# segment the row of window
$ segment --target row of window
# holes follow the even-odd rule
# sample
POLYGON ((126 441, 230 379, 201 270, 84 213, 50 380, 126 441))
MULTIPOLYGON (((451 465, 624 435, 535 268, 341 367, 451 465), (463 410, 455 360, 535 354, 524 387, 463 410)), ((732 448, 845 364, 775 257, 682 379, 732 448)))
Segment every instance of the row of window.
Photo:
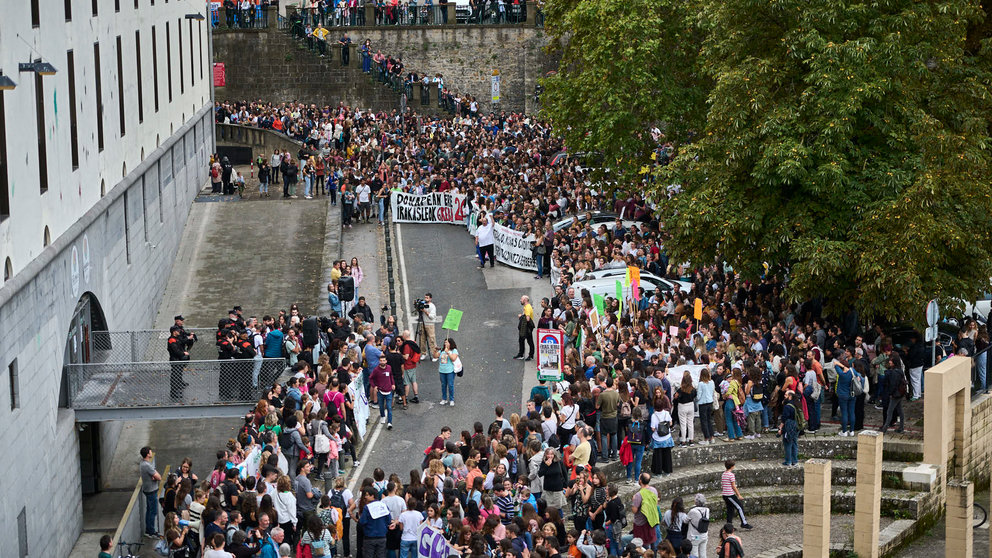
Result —
MULTIPOLYGON (((32 27, 40 27, 40 0, 31 0, 31 11, 32 27)), ((72 21, 72 4, 73 0, 64 0, 64 11, 65 21, 72 21)), ((96 18, 99 14, 99 0, 91 0, 91 16, 96 18)), ((121 0, 114 0, 114 12, 120 12, 121 8, 121 0)), ((133 5, 134 9, 139 9, 139 0, 133 0, 133 5)), ((150 0, 150 5, 155 6, 155 0, 150 0)), ((168 4, 168 0, 164 1, 168 4)))
MULTIPOLYGON (((194 54, 193 20, 187 20, 186 39, 184 44, 182 19, 178 19, 175 25, 165 22, 166 70, 166 88, 168 103, 172 103, 174 91, 172 41, 175 33, 178 47, 179 93, 184 94, 187 74, 185 63, 187 51, 189 66, 188 76, 191 88, 195 85, 198 72, 200 81, 204 79, 203 36, 201 24, 197 23, 198 53, 194 54), (195 70, 197 56, 199 60, 199 72, 195 70)), ((47 155, 44 79, 40 74, 34 74, 39 189, 41 194, 47 193, 49 185, 49 174, 47 155)), ((66 58, 70 127, 70 150, 72 170, 79 168, 79 141, 75 52, 69 49, 66 58)), ((4 99, 0 92, 0 222, 10 216, 10 210, 7 144, 4 99)), ((102 152, 105 145, 101 46, 99 42, 94 42, 93 47, 97 147, 102 152)), ((124 72, 125 57, 122 36, 118 35, 116 39, 116 56, 119 134, 123 139, 127 130, 124 72)), ((138 122, 142 124, 144 117, 144 98, 141 31, 135 30, 134 67, 127 70, 136 76, 138 122)), ((160 109, 158 38, 158 29, 153 25, 151 29, 153 99, 155 113, 160 109)))

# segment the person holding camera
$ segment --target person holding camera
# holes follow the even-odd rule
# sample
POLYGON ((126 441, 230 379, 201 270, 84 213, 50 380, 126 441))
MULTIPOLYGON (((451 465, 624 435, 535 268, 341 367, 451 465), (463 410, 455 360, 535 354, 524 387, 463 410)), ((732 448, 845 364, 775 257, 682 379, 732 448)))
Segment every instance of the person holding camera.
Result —
POLYGON ((417 333, 418 340, 422 346, 424 346, 431 356, 433 362, 439 361, 439 351, 435 335, 435 323, 437 319, 437 311, 436 307, 432 301, 432 294, 428 291, 421 300, 416 301, 415 305, 419 315, 420 326, 417 333))

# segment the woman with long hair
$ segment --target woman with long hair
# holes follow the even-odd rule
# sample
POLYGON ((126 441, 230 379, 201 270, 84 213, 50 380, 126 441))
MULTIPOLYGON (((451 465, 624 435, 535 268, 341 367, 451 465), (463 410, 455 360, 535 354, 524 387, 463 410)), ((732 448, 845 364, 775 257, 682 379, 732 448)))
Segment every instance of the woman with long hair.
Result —
POLYGON ((448 404, 455 406, 454 396, 454 381, 456 369, 461 370, 461 365, 456 343, 451 337, 444 340, 443 347, 440 352, 438 369, 440 377, 442 397, 440 404, 442 406, 448 404))
POLYGON ((671 433, 672 419, 670 412, 671 408, 671 403, 667 396, 661 394, 661 397, 655 400, 653 407, 654 411, 651 416, 650 425, 652 437, 651 446, 653 450, 652 461, 652 474, 672 474, 672 449, 675 444, 671 433))
POLYGON ((679 548, 682 542, 682 538, 683 527, 688 519, 682 497, 675 497, 672 502, 671 508, 664 513, 661 522, 666 527, 667 531, 666 539, 670 542, 673 548, 679 548))
POLYGON ((295 541, 295 535, 298 519, 296 511, 297 509, 297 502, 290 477, 286 475, 282 475, 277 480, 277 493, 274 499, 274 507, 277 513, 277 522, 286 534, 286 538, 292 545, 295 541))

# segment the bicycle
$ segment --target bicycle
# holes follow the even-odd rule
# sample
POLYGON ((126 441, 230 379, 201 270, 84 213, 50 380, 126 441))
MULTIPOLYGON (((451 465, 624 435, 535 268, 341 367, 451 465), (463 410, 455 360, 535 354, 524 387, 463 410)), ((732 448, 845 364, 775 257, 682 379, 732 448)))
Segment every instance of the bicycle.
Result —
POLYGON ((145 544, 140 542, 136 543, 128 543, 122 540, 117 543, 118 551, 118 555, 122 558, 139 558, 136 552, 145 544))
POLYGON ((988 518, 987 510, 981 505, 977 503, 973 503, 973 528, 979 528, 985 524, 988 518))

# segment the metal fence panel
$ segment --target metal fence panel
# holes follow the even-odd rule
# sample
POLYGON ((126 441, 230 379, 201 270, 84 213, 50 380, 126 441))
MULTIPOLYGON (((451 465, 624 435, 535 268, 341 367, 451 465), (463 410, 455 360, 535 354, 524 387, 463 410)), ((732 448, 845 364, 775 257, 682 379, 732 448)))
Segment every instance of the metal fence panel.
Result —
POLYGON ((172 362, 113 362, 67 365, 70 406, 76 409, 88 409, 230 404, 252 404, 257 402, 262 387, 269 385, 284 372, 286 365, 285 358, 269 359, 211 360, 172 362))
MULTIPOLYGON (((169 359, 167 348, 170 335, 169 330, 135 330, 133 331, 96 331, 92 332, 93 350, 91 362, 98 363, 163 362, 169 359)), ((218 357, 216 345, 216 329, 208 328, 187 328, 187 332, 195 334, 198 340, 189 348, 190 360, 212 360, 218 357)))

